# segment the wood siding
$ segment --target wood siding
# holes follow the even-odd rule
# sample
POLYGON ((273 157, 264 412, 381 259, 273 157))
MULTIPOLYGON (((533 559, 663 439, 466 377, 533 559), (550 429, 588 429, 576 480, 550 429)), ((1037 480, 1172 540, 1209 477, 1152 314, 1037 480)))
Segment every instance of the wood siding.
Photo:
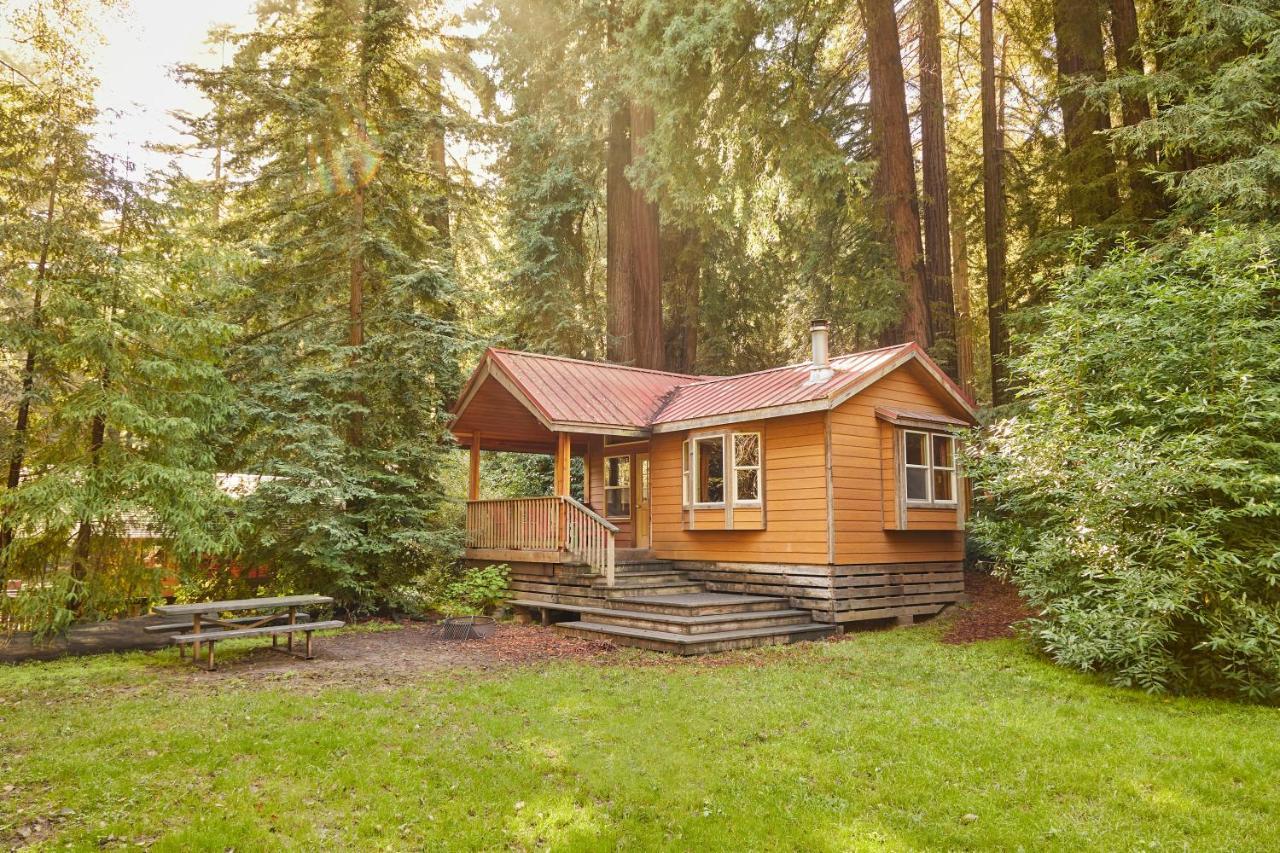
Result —
POLYGON ((913 364, 889 374, 832 412, 832 477, 834 516, 834 563, 841 564, 952 562, 964 560, 964 543, 956 509, 909 509, 906 529, 899 529, 894 427, 876 418, 876 406, 954 416, 960 414, 935 393, 913 364))
POLYGON ((768 564, 751 562, 677 563, 677 567, 714 592, 786 597, 793 608, 809 610, 816 621, 839 623, 911 618, 935 614, 948 604, 963 600, 963 562, 941 562, 844 565, 816 564, 768 564))
MULTIPOLYGON (((635 454, 645 452, 649 446, 649 441, 605 445, 603 436, 590 436, 584 457, 584 469, 588 478, 587 505, 601 515, 606 517, 619 528, 615 541, 617 548, 630 548, 634 545, 633 524, 639 480, 635 454), (606 456, 620 456, 631 455, 632 498, 631 502, 632 516, 628 518, 614 518, 606 516, 604 481, 604 460, 606 456)), ((651 458, 650 467, 652 473, 655 464, 651 458)))
POLYGON ((723 510, 698 510, 694 529, 688 529, 687 514, 682 508, 681 449, 690 432, 658 434, 651 439, 651 505, 653 517, 653 550, 659 558, 696 561, 746 561, 766 563, 827 563, 824 414, 814 413, 732 425, 735 432, 760 432, 763 444, 762 484, 765 509, 737 507, 734 530, 724 530, 723 510), (736 524, 740 514, 745 525, 758 529, 743 529, 736 524), (717 518, 721 529, 709 529, 717 518))
POLYGON ((734 516, 762 529, 707 529, 723 526, 724 510, 697 510, 694 528, 689 530, 688 512, 682 508, 680 448, 691 432, 658 434, 651 439, 652 477, 653 549, 659 558, 686 561, 777 564, 888 564, 962 561, 963 537, 955 510, 912 509, 907 517, 909 529, 898 530, 893 426, 876 419, 878 405, 946 415, 963 415, 937 394, 917 366, 910 364, 887 375, 832 412, 803 414, 733 425, 735 431, 760 431, 763 439, 763 518, 737 508, 734 516), (828 416, 830 420, 831 469, 827 471, 828 416), (831 491, 831 526, 828 522, 828 487, 831 491))

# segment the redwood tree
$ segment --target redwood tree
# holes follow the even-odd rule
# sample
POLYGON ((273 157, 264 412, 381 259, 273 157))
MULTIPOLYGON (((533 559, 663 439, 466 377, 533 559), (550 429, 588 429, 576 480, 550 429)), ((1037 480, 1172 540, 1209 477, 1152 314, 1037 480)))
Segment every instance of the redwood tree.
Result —
POLYGON ((1119 207, 1115 183, 1115 164, 1104 132, 1111 127, 1106 106, 1086 99, 1084 87, 1105 78, 1101 0, 1053 0, 1053 17, 1058 75, 1058 100, 1062 115, 1067 154, 1064 163, 1068 188, 1067 199, 1072 226, 1079 227, 1098 225, 1111 217, 1119 207))
MULTIPOLYGON (((1111 0, 1111 31, 1117 69, 1123 75, 1140 78, 1145 74, 1137 13, 1134 0, 1111 0)), ((1142 219, 1149 219, 1159 214, 1163 206, 1160 189, 1146 170, 1154 165, 1154 157, 1130 154, 1127 159, 1128 165, 1129 207, 1132 215, 1142 219)), ((1129 81, 1121 97, 1123 125, 1131 127, 1151 118, 1150 105, 1143 87, 1134 85, 1135 81, 1129 81)))
POLYGON ((994 51, 994 0, 980 0, 981 108, 982 113, 984 225, 987 283, 987 300, 991 365, 992 403, 997 406, 1007 400, 1005 361, 1009 352, 1006 312, 1005 266, 1006 256, 1004 215, 1005 209, 1001 130, 1002 120, 998 110, 996 70, 994 51))
POLYGON ((952 290, 952 250, 949 225, 948 177, 942 71, 941 29, 938 0, 919 0, 919 43, 921 131, 925 259, 924 264, 925 288, 927 294, 934 354, 949 374, 958 379, 956 313, 952 290))
POLYGON ((873 189, 885 211, 891 236, 896 267, 904 288, 904 303, 900 323, 884 331, 884 343, 915 341, 926 347, 931 346, 929 306, 924 284, 919 213, 898 26, 893 0, 862 0, 862 10, 867 32, 872 138, 877 161, 873 189))

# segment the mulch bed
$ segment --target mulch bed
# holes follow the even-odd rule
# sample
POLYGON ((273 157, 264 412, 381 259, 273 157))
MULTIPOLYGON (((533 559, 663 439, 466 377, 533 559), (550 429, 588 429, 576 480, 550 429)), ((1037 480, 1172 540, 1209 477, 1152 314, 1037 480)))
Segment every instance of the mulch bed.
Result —
POLYGON ((962 644, 983 640, 1011 637, 1016 634, 1015 624, 1033 615, 1012 584, 983 572, 967 571, 965 575, 965 590, 970 599, 969 603, 957 610, 943 639, 945 643, 962 644))
POLYGON ((489 638, 458 641, 440 639, 434 625, 408 620, 395 624, 386 624, 387 630, 359 631, 315 639, 313 661, 303 662, 260 648, 220 660, 216 671, 210 674, 192 665, 188 671, 191 679, 280 680, 300 685, 310 683, 321 686, 346 683, 395 687, 416 673, 449 670, 472 673, 552 660, 598 661, 618 651, 612 643, 569 637, 541 627, 503 624, 489 638))
MULTIPOLYGON (((194 678, 257 678, 298 680, 377 681, 393 684, 413 673, 448 669, 483 670, 553 660, 600 661, 618 653, 618 647, 607 641, 580 639, 535 626, 504 624, 488 639, 457 641, 441 640, 432 624, 405 620, 384 630, 362 631, 315 639, 315 661, 305 664, 262 648, 220 659, 218 671, 210 675, 194 667, 182 670, 194 678)), ((982 572, 967 572, 965 580, 969 603, 954 610, 942 641, 957 644, 1015 636, 1015 624, 1032 615, 1011 584, 982 572)), ((48 646, 33 646, 27 637, 14 637, 6 644, 0 640, 0 663, 130 649, 158 649, 168 647, 168 636, 144 633, 141 627, 159 620, 155 616, 104 623, 73 629, 71 638, 48 646)), ((703 665, 741 663, 739 655, 714 655, 688 660, 657 654, 632 657, 632 663, 663 665, 696 662, 703 665)), ((177 654, 169 648, 161 654, 177 654)))

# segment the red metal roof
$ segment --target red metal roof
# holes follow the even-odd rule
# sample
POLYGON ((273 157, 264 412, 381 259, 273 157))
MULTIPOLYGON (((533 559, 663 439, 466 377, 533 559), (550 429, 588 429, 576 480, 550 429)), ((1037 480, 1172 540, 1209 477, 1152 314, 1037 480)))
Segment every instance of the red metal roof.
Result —
POLYGON ((832 377, 822 382, 809 382, 812 364, 808 362, 748 374, 704 380, 680 386, 652 422, 658 424, 704 418, 825 399, 858 380, 872 374, 888 365, 914 345, 905 344, 838 357, 830 360, 832 377))
POLYGON ((831 358, 832 377, 822 382, 809 382, 812 367, 809 362, 729 377, 702 377, 502 349, 488 349, 479 369, 468 383, 454 411, 460 414, 487 372, 499 371, 547 424, 621 427, 640 430, 709 418, 739 416, 743 413, 782 414, 766 411, 800 404, 825 405, 842 394, 853 393, 909 360, 917 359, 962 406, 972 412, 972 402, 915 343, 910 343, 831 358))
POLYGON ((549 421, 647 428, 664 401, 675 387, 701 378, 695 376, 501 349, 491 349, 490 355, 549 421))

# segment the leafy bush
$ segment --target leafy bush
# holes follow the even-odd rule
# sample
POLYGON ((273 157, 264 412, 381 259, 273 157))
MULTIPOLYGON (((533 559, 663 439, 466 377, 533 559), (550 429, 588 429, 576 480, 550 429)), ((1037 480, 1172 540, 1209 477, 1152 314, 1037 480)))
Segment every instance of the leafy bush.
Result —
POLYGON ((1118 247, 1097 269, 1078 268, 1057 284, 1036 333, 1022 342, 1025 354, 1011 365, 1022 401, 1016 413, 996 423, 975 444, 971 465, 980 505, 973 532, 1042 614, 1031 623, 1032 635, 1053 658, 1071 667, 1108 673, 1115 683, 1157 691, 1208 691, 1273 701, 1280 698, 1280 277, 1275 262, 1280 230, 1224 228, 1157 248, 1118 247))
POLYGON ((498 606, 507 598, 510 568, 504 563, 465 570, 458 578, 445 585, 443 593, 435 603, 442 612, 452 615, 477 615, 498 606))

